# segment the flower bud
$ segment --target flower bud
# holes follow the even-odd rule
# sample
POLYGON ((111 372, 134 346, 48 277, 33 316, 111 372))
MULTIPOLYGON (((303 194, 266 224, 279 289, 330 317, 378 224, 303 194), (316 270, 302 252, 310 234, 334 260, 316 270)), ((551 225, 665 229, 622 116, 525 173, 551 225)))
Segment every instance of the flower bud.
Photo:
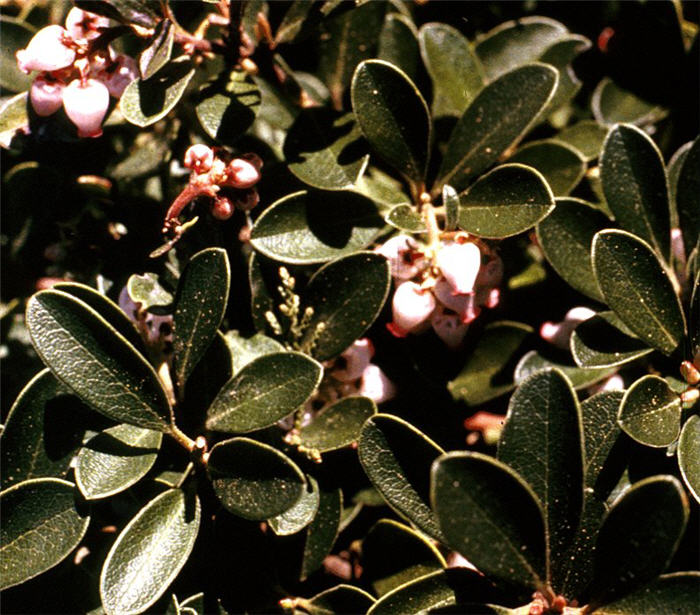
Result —
POLYGON ((257 154, 250 152, 252 153, 246 153, 241 155, 241 158, 249 162, 259 171, 260 171, 263 165, 263 160, 257 154))
POLYGON ((390 331, 398 337, 402 337, 411 332, 417 332, 428 320, 436 306, 436 301, 434 296, 431 292, 421 289, 419 285, 413 282, 407 281, 398 286, 394 294, 392 303, 393 321, 389 326, 390 331))
POLYGON ((562 349, 567 349, 572 332, 578 324, 594 316, 595 312, 585 307, 576 307, 568 311, 563 321, 559 323, 547 322, 543 323, 540 329, 540 336, 545 340, 562 349))
POLYGON ((214 218, 222 221, 230 218, 234 212, 234 204, 228 197, 221 195, 217 195, 214 200, 214 203, 211 212, 214 218))
POLYGON ((442 274, 457 295, 473 292, 475 282, 481 266, 481 253, 477 245, 473 243, 458 243, 450 242, 443 245, 437 253, 437 264, 442 274))
POLYGON ((104 84, 94 79, 88 79, 84 85, 77 78, 65 87, 63 95, 63 105, 68 118, 78 127, 78 137, 98 137, 102 135, 101 125, 109 106, 109 92, 104 84))
POLYGON ((37 115, 43 117, 50 116, 62 107, 64 84, 56 80, 50 80, 43 76, 39 76, 33 81, 29 95, 32 106, 37 115))
POLYGON ((342 382, 353 382, 360 378, 365 370, 367 368, 374 353, 374 349, 371 342, 367 337, 356 341, 340 355, 340 363, 344 363, 344 366, 332 369, 331 373, 334 378, 342 382))
POLYGON ((235 204, 238 209, 242 211, 247 212, 251 210, 258 204, 260 199, 257 191, 254 187, 245 191, 236 199, 235 204))
POLYGON ((374 250, 388 259, 392 278, 400 280, 407 280, 416 276, 419 272, 421 268, 422 255, 418 252, 416 240, 407 235, 401 234, 393 237, 374 250))
POLYGON ((369 398, 378 404, 388 400, 395 396, 395 386, 387 377, 379 367, 373 364, 367 365, 362 374, 361 383, 359 389, 359 394, 369 398))
POLYGON ((468 325, 463 322, 458 314, 452 313, 448 313, 442 306, 438 306, 431 318, 431 324, 435 332, 438 336, 449 348, 454 349, 458 348, 462 342, 468 330, 468 325))
POLYGON ((74 6, 69 12, 65 21, 66 30, 74 40, 83 39, 89 40, 95 38, 101 34, 100 29, 105 28, 109 26, 109 18, 85 11, 74 6))
POLYGON ((39 30, 30 41, 26 48, 15 53, 19 69, 23 72, 28 74, 32 71, 55 71, 70 66, 75 61, 75 51, 66 46, 63 41, 68 34, 65 29, 58 25, 50 25, 39 30))
POLYGON ((195 172, 199 174, 208 172, 212 167, 214 160, 214 154, 211 148, 203 144, 196 144, 189 147, 186 151, 184 157, 184 166, 195 171, 195 172))
POLYGON ((108 90, 110 95, 115 98, 120 98, 128 85, 138 77, 138 69, 136 61, 128 55, 118 55, 112 63, 99 73, 98 78, 104 83, 108 90))
POLYGON ((680 368, 681 374, 686 382, 691 385, 696 385, 700 384, 700 371, 694 366, 692 362, 688 361, 682 361, 680 368))
POLYGON ((249 188, 259 181, 260 177, 260 173, 256 166, 247 160, 240 158, 235 158, 228 164, 227 171, 230 180, 225 184, 236 188, 243 189, 249 188))

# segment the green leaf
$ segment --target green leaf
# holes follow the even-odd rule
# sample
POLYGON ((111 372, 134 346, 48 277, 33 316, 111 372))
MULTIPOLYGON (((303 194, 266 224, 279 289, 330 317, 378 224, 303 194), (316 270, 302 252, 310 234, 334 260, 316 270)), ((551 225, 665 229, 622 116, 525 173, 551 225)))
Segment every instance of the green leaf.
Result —
POLYGON ((442 456, 432 464, 431 500, 447 545, 464 555, 484 574, 511 583, 533 589, 543 586, 545 579, 545 529, 542 509, 530 487, 513 471, 501 462, 480 453, 464 452, 452 452, 442 456))
POLYGON ((74 4, 80 8, 92 12, 109 17, 125 24, 130 25, 134 24, 148 28, 153 28, 158 21, 159 15, 158 7, 147 0, 76 0, 74 4))
POLYGON ((353 253, 366 247, 375 239, 385 224, 375 205, 370 199, 352 192, 333 192, 301 191, 282 198, 269 206, 256 221, 251 234, 251 242, 254 248, 269 258, 292 264, 307 264, 322 263, 337 257, 353 253))
POLYGON ((561 196, 566 195, 573 190, 583 177, 586 170, 586 162, 578 151, 564 142, 554 139, 548 139, 540 141, 533 141, 518 149, 516 153, 508 159, 508 163, 519 163, 532 167, 540 172, 550 187, 555 196, 561 196))
POLYGON ((401 70, 415 83, 418 76, 420 56, 416 27, 408 16, 396 13, 387 13, 379 38, 377 58, 392 64, 401 70))
POLYGON ((0 443, 0 455, 3 471, 1 477, 3 489, 27 479, 50 477, 63 477, 67 473, 71 459, 80 446, 84 429, 77 417, 76 410, 83 406, 76 397, 67 395, 68 391, 56 379, 47 368, 27 383, 13 404, 5 422, 0 443))
POLYGON ((562 372, 572 384, 575 390, 579 390, 584 389, 614 374, 617 370, 614 368, 584 368, 558 363, 550 360, 544 357, 534 350, 525 354, 521 359, 516 366, 514 376, 515 383, 519 385, 521 383, 532 374, 545 369, 551 368, 555 368, 562 372))
POLYGON ((171 306, 174 300, 173 294, 164 288, 161 284, 157 274, 148 272, 141 275, 131 275, 127 282, 127 288, 129 296, 135 303, 139 303, 142 310, 148 310, 153 307, 158 308, 165 308, 171 306))
POLYGON ((665 447, 676 441, 680 433, 680 422, 682 407, 679 395, 673 392, 663 378, 649 374, 639 379, 627 390, 621 403, 618 418, 621 428, 633 439, 648 446, 665 447))
POLYGON ((696 500, 700 503, 700 444, 700 416, 694 415, 687 420, 681 432, 678 448, 678 460, 680 471, 686 485, 696 500))
POLYGON ((304 609, 311 615, 355 615, 358 613, 366 613, 369 608, 375 603, 375 599, 368 593, 356 587, 342 583, 321 592, 307 601, 304 601, 304 609))
POLYGON ((581 405, 585 455, 584 472, 586 487, 595 488, 610 454, 621 435, 621 430, 617 421, 618 410, 624 394, 624 391, 603 391, 588 398, 581 405))
POLYGON ((484 79, 483 69, 480 62, 474 53, 468 40, 456 29, 446 24, 434 22, 425 24, 420 29, 418 35, 421 55, 433 84, 433 96, 431 111, 434 118, 446 116, 461 117, 469 104, 483 87, 484 79))
POLYGON ((262 356, 254 360, 241 369, 221 390, 207 412, 206 429, 234 433, 244 433, 268 427, 295 410, 307 400, 321 381, 323 370, 320 364, 300 353, 290 352, 280 352, 262 356))
POLYGON ((507 164, 496 168, 479 179, 467 192, 460 195, 459 227, 475 235, 490 238, 502 238, 514 235, 529 229, 548 215, 554 208, 554 197, 544 178, 538 171, 520 164, 507 164))
POLYGON ((230 350, 233 361, 233 373, 236 374, 244 367, 257 358, 266 355, 285 351, 284 346, 275 340, 266 336, 262 333, 258 333, 249 338, 243 338, 238 331, 228 331, 225 335, 225 340, 230 350))
POLYGON ((462 400, 471 406, 479 405, 506 393, 514 387, 511 374, 505 370, 524 340, 534 330, 526 324, 507 321, 502 321, 488 324, 458 376, 447 384, 448 388, 454 400, 462 400))
POLYGON ((609 225, 608 218, 583 200, 571 198, 561 198, 556 200, 556 208, 536 226, 538 242, 548 261, 559 275, 576 290, 598 301, 603 299, 593 272, 591 257, 591 243, 595 233, 609 225))
POLYGON ((548 111, 554 111, 569 103, 581 89, 582 83, 577 77, 571 66, 572 61, 579 54, 591 48, 591 41, 585 37, 577 34, 568 34, 553 44, 539 57, 539 61, 553 66, 559 71, 559 81, 554 95, 548 106, 548 111))
POLYGON ((150 78, 154 75, 170 60, 172 53, 175 30, 172 22, 166 18, 157 25, 149 45, 141 54, 139 58, 139 67, 142 78, 146 80, 150 78))
POLYGON ((305 303, 313 307, 314 311, 302 342, 304 346, 312 347, 313 356, 320 361, 327 360, 339 354, 348 347, 370 327, 379 314, 387 298, 390 286, 390 275, 388 262, 383 256, 368 252, 362 252, 335 260, 319 269, 310 280, 304 296, 305 303))
POLYGON ((201 509, 199 500, 195 494, 187 494, 179 489, 169 489, 148 503, 124 528, 112 546, 105 560, 100 577, 100 594, 103 607, 108 615, 140 614, 153 604, 168 588, 187 561, 194 545, 200 525, 201 509))
POLYGON ((342 489, 321 489, 319 507, 312 523, 307 527, 300 571, 300 580, 303 581, 321 566, 326 556, 330 553, 339 531, 343 500, 342 489))
POLYGON ((439 539, 443 539, 429 504, 429 495, 430 467, 433 461, 443 453, 442 449, 425 435, 408 423, 397 417, 385 414, 378 414, 367 420, 360 436, 358 453, 361 464, 375 487, 393 509, 413 522, 416 526, 429 535, 439 539))
POLYGON ((676 615, 680 613, 692 613, 697 609, 698 597, 700 593, 700 573, 693 571, 689 572, 677 572, 662 576, 645 587, 630 594, 620 599, 596 609, 595 613, 602 615, 637 615, 641 613, 654 613, 654 615, 676 615))
POLYGON ((284 512, 268 520, 269 525, 277 536, 286 536, 294 534, 300 531, 309 525, 315 517, 318 511, 320 503, 320 493, 318 484, 315 478, 309 475, 306 476, 308 483, 301 496, 293 506, 284 512))
POLYGON ((606 311, 599 313, 578 325, 572 334, 570 344, 573 357, 579 367, 610 367, 626 364, 654 351, 637 338, 629 335, 629 331, 613 312, 606 311))
POLYGON ((686 255, 690 256, 691 252, 698 243, 700 232, 700 188, 700 138, 696 138, 686 156, 679 174, 676 195, 676 203, 678 212, 679 226, 682 232, 686 255))
POLYGON ((687 498, 679 481, 671 476, 654 476, 640 481, 624 492, 609 511, 599 533, 596 547, 594 580, 591 584, 590 606, 604 604, 619 598, 653 580, 666 569, 676 550, 685 529, 689 512, 687 498))
POLYGON ((54 478, 42 478, 21 482, 0 493, 0 503, 2 510, 0 529, 0 590, 17 585, 37 576, 65 559, 78 545, 87 530, 90 519, 85 512, 77 507, 73 483, 54 478))
POLYGON ((29 126, 29 120, 27 112, 28 96, 28 92, 23 92, 4 101, 0 106, 0 146, 6 148, 10 148, 15 135, 20 131, 29 126))
POLYGON ((173 319, 174 336, 173 343, 176 381, 182 398, 187 379, 213 340, 225 313, 230 286, 230 267, 226 251, 220 248, 208 248, 194 255, 187 264, 179 280, 173 319))
POLYGON ((130 344, 96 312, 86 304, 60 291, 47 290, 36 294, 29 300, 26 317, 27 325, 37 352, 58 378, 94 409, 114 420, 164 432, 170 431, 170 405, 154 370, 130 344))
POLYGON ((591 109, 595 118, 600 124, 613 125, 619 123, 632 123, 638 125, 644 125, 654 123, 667 115, 667 111, 661 107, 641 99, 631 92, 624 89, 606 77, 596 87, 591 100, 591 109))
POLYGON ((425 224, 420 214, 418 214, 412 206, 408 204, 399 204, 391 209, 385 217, 386 222, 398 229, 414 233, 426 232, 425 224))
POLYGON ((428 108, 420 92, 406 74, 390 63, 380 60, 367 60, 358 66, 353 77, 351 89, 352 107, 360 128, 372 147, 381 158, 413 182, 422 182, 426 175, 431 134, 431 123, 428 108))
POLYGON ((377 412, 375 403, 366 397, 352 396, 341 399, 315 415, 310 423, 302 428, 300 434, 301 443, 305 448, 316 450, 321 453, 339 449, 350 445, 358 440, 360 432, 365 421, 377 412))
POLYGON ((29 89, 32 82, 32 76, 26 74, 19 70, 15 54, 17 50, 25 48, 35 33, 35 29, 28 25, 3 14, 0 18, 0 25, 2 29, 2 40, 0 44, 0 80, 0 87, 11 92, 21 92, 29 89))
POLYGON ((557 140, 565 142, 572 146, 583 155, 586 162, 589 162, 598 158, 604 141, 607 135, 607 129, 593 120, 583 120, 564 129, 557 134, 557 140))
POLYGON ((218 443, 211 451, 207 466, 207 471, 216 494, 228 511, 249 520, 264 520, 289 510, 302 496, 306 481, 303 473, 291 459, 273 447, 247 438, 237 437, 218 443))
POLYGON ((456 229, 458 224, 459 208, 459 198, 456 191, 452 187, 447 184, 445 184, 442 189, 442 199, 445 210, 445 231, 452 231, 456 229))
POLYGON ((478 176, 495 163, 504 152, 520 140, 530 129, 540 113, 550 101, 558 81, 557 71, 550 66, 541 64, 530 64, 507 73, 485 87, 472 102, 458 121, 450 137, 436 184, 439 188, 447 182, 459 191, 464 190, 472 179, 478 176), (522 96, 522 92, 527 92, 528 96, 522 96))
POLYGON ((306 25, 311 22, 315 24, 315 20, 312 14, 310 17, 309 13, 313 5, 305 0, 295 0, 289 4, 289 7, 275 33, 275 44, 292 42, 305 28, 306 25))
POLYGON ((669 189, 670 209, 670 223, 672 228, 679 228, 677 205, 677 191, 679 176, 682 168, 689 152, 694 142, 690 141, 684 144, 675 151, 668 162, 666 166, 669 189))
MULTIPOLYGON (((695 279, 690 301, 689 325, 689 340, 690 352, 692 356, 696 356, 700 351, 700 266, 696 267, 695 279)), ((696 260, 700 260, 700 243, 695 251, 696 256, 696 260)))
POLYGON ((648 242, 662 258, 668 261, 670 257, 670 233, 668 189, 663 160, 657 147, 647 134, 632 125, 617 125, 609 133, 604 143, 600 163, 602 185, 606 201, 616 220, 620 226, 648 242))
POLYGON ((140 127, 149 126, 166 116, 178 102, 182 96, 195 71, 189 60, 189 56, 180 56, 159 70, 157 74, 148 80, 137 79, 129 84, 121 97, 120 108, 126 120, 140 127))
POLYGON ((341 114, 326 108, 313 108, 302 110, 288 131, 284 146, 284 154, 290 171, 303 182, 313 187, 325 190, 343 190, 352 188, 363 174, 369 158, 365 141, 351 113, 341 114))
POLYGON ((156 460, 162 439, 162 433, 125 424, 121 424, 107 429, 92 437, 79 452, 75 465, 75 480, 79 489, 86 499, 90 500, 104 498, 125 490, 137 482, 148 473, 156 460))
POLYGON ((647 244, 630 233, 614 230, 604 230, 595 235, 592 248, 592 259, 595 276, 606 302, 626 326, 648 344, 668 355, 673 353, 685 337, 686 325, 680 302, 668 274, 652 250, 647 244))
POLYGON ((445 561, 440 553, 427 538, 405 525, 389 519, 382 519, 371 528, 362 544, 363 579, 370 583, 377 595, 381 596, 413 580, 446 567, 445 561))
POLYGON ((249 128, 255 119, 261 104, 261 93, 252 77, 242 70, 232 70, 229 74, 226 70, 214 81, 205 85, 198 94, 195 110, 198 118, 206 133, 212 138, 226 144, 231 144, 249 128))

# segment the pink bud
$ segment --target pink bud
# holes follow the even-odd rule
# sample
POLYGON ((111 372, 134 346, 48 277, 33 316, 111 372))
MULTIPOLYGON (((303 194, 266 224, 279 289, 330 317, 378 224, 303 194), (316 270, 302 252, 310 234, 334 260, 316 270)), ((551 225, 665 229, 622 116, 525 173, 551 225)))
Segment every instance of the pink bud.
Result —
POLYGON ((421 254, 418 250, 418 244, 413 238, 407 235, 400 234, 391 238, 374 251, 384 256, 389 262, 392 277, 399 280, 407 280, 416 276, 420 271, 423 259, 421 254))
POLYGON ((128 85, 138 77, 138 69, 136 61, 129 56, 123 55, 118 55, 115 60, 102 71, 99 73, 99 78, 106 86, 111 96, 115 98, 120 98, 128 85))
POLYGON ((184 157, 184 166, 195 171, 197 173, 206 173, 211 169, 214 161, 214 154, 211 148, 203 144, 196 144, 189 147, 186 151, 184 157))
POLYGON ((331 372, 332 376, 336 379, 342 382, 352 382, 360 378, 369 364, 374 353, 374 349, 371 342, 367 337, 356 341, 341 354, 339 363, 344 366, 335 367, 331 372))
POLYGON ((252 153, 241 154, 241 158, 250 162, 259 172, 263 166, 263 162, 261 158, 256 154, 252 153))
POLYGON ((44 117, 49 116, 59 110, 62 105, 62 101, 64 84, 55 80, 49 80, 43 76, 38 76, 33 82, 29 93, 31 104, 37 115, 44 117))
POLYGON ((246 212, 251 210, 258 204, 260 199, 257 191, 254 187, 242 192, 235 202, 235 206, 240 210, 246 212))
POLYGON ((214 200, 214 204, 211 212, 213 217, 221 221, 229 219, 234 214, 234 204, 228 197, 221 195, 217 195, 214 200))
POLYGON ((78 129, 78 137, 98 137, 102 135, 101 125, 109 106, 109 92, 104 84, 94 79, 88 79, 84 86, 77 78, 64 88, 63 101, 65 112, 78 129))
POLYGON ((100 28, 105 28, 109 26, 109 19, 105 17, 74 7, 69 12, 66 18, 65 23, 66 28, 73 39, 93 39, 100 35, 100 28))
POLYGON ((463 323, 458 314, 445 312, 447 311, 439 305, 431 317, 431 324, 435 332, 446 345, 450 348, 455 349, 460 346, 468 330, 468 324, 463 323))
POLYGON ((396 393, 395 386, 386 376, 378 366, 370 364, 363 370, 359 393, 362 395, 371 399, 378 404, 388 400, 394 397, 396 393))
POLYGON ((235 158, 228 165, 227 170, 229 177, 229 181, 226 185, 241 189, 249 188, 259 181, 260 177, 260 173, 256 167, 250 162, 241 158, 235 158))
POLYGON ((75 51, 66 46, 63 41, 68 35, 65 29, 58 25, 50 25, 39 30, 30 41, 26 48, 15 52, 19 69, 28 74, 33 70, 40 71, 55 71, 70 66, 75 61, 75 51))
POLYGON ((393 321, 390 325, 390 329, 396 336, 404 336, 411 332, 417 332, 428 320, 436 306, 436 301, 434 296, 431 292, 421 289, 419 285, 413 282, 407 281, 398 286, 394 294, 392 303, 393 321))
POLYGON ((462 294, 473 292, 475 281, 481 265, 481 253, 477 245, 473 243, 458 243, 450 242, 443 245, 437 253, 437 264, 443 276, 453 288, 455 293, 462 294))
POLYGON ((562 349, 567 349, 573 331, 579 323, 590 318, 595 315, 595 312, 585 307, 576 307, 568 311, 563 321, 559 323, 547 322, 543 323, 540 329, 540 336, 546 341, 562 349))

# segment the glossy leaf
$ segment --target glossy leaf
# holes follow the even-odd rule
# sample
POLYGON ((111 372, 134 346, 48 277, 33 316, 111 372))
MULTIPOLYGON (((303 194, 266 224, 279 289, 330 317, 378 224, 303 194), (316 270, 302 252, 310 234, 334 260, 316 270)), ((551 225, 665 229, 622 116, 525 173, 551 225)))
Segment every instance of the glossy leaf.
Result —
POLYGON ((671 574, 663 575, 645 587, 604 606, 594 612, 600 615, 637 615, 641 613, 653 613, 657 615, 676 615, 680 613, 693 613, 697 608, 698 595, 700 595, 700 573, 692 571, 690 572, 676 572, 671 574))
POLYGON ((305 602, 304 607, 307 612, 311 615, 355 615, 358 613, 366 613, 369 608, 375 603, 375 599, 368 593, 354 586, 348 585, 342 583, 321 592, 305 602))
POLYGON ((641 240, 623 231, 607 230, 597 233, 593 240, 592 255, 593 267, 597 282, 607 303, 627 327, 651 346, 667 354, 672 354, 685 337, 685 322, 680 303, 667 273, 649 246, 641 240))
POLYGON ((285 263, 300 264, 322 263, 337 257, 353 253, 366 247, 373 241, 385 224, 374 203, 366 197, 350 192, 311 192, 303 191, 288 195, 272 204, 257 220, 252 230, 251 241, 254 248, 266 256, 285 263))
POLYGON ((558 140, 568 143, 583 155, 585 160, 588 162, 598 158, 607 134, 607 129, 596 122, 592 120, 583 120, 565 128, 556 136, 558 140))
POLYGON ((470 406, 479 405, 506 393, 514 387, 510 371, 506 371, 507 366, 511 361, 524 340, 532 332, 532 328, 522 323, 502 321, 488 324, 482 336, 468 358, 460 373, 447 386, 453 398, 465 401, 470 406))
POLYGON ((139 67, 142 78, 146 80, 150 78, 158 72, 171 58, 173 46, 175 29, 171 20, 165 19, 157 25, 149 46, 142 52, 139 58, 139 67))
POLYGON ((550 189, 542 175, 532 168, 519 164, 509 164, 498 167, 478 180, 467 192, 460 195, 460 207, 458 223, 463 230, 481 237, 500 238, 511 236, 529 229, 548 215, 554 208, 554 198, 550 189))
POLYGON ((320 503, 320 493, 317 481, 311 476, 307 474, 308 484, 303 490, 301 496, 293 506, 284 512, 268 520, 269 525, 277 536, 285 536, 294 534, 300 531, 309 525, 315 517, 318 511, 320 503))
POLYGON ((391 209, 387 214, 385 218, 386 222, 399 229, 413 233, 426 232, 425 224, 420 214, 416 212, 412 206, 408 204, 399 204, 391 209))
POLYGON ((339 531, 343 499, 342 489, 321 489, 320 493, 320 499, 318 511, 312 523, 307 527, 300 571, 300 581, 305 580, 322 565, 324 559, 330 552, 334 544, 339 531))
POLYGON ((306 304, 312 306, 314 312, 301 344, 310 346, 314 357, 321 361, 327 360, 339 354, 348 347, 370 327, 379 314, 387 298, 390 286, 390 276, 388 262, 383 256, 373 253, 361 252, 331 262, 317 271, 308 284, 304 298, 306 304))
POLYGON ((681 401, 679 395, 672 391, 664 379, 654 375, 648 375, 637 380, 627 391, 621 403, 618 420, 621 427, 628 435, 637 441, 648 446, 665 447, 676 441, 680 433, 681 401))
POLYGON ((431 134, 431 123, 428 108, 418 89, 402 71, 390 63, 379 60, 370 60, 360 63, 354 74, 351 89, 352 107, 360 128, 372 147, 383 160, 414 182, 421 182, 425 178, 431 134))
POLYGON ((0 87, 11 92, 21 92, 29 89, 33 78, 19 70, 15 56, 16 50, 25 48, 36 32, 29 24, 12 18, 4 14, 0 20, 3 36, 0 45, 0 87))
POLYGON ((461 117, 469 104, 483 87, 485 80, 481 64, 473 51, 469 42, 458 30, 446 24, 436 22, 424 24, 420 29, 418 35, 422 58, 433 84, 433 98, 431 108, 432 115, 436 118, 447 116, 461 117), (444 60, 449 56, 449 61, 444 60))
POLYGON ((141 613, 154 603, 168 588, 188 559, 198 534, 201 515, 200 502, 196 495, 186 493, 179 489, 169 489, 151 501, 126 525, 113 544, 105 560, 100 577, 100 593, 103 607, 108 615, 121 615, 141 613))
POLYGON ((270 426, 299 407, 308 399, 320 382, 323 368, 315 361, 300 353, 284 352, 266 355, 256 359, 240 370, 221 390, 208 410, 206 423, 207 429, 235 433, 244 433, 270 426))
POLYGON ((260 333, 258 333, 249 338, 243 338, 238 331, 228 331, 225 336, 225 340, 231 352, 233 363, 233 373, 236 374, 244 367, 259 357, 270 354, 284 352, 285 348, 281 343, 260 333))
POLYGON ((157 23, 159 14, 158 9, 150 3, 144 0, 76 0, 75 5, 85 10, 109 17, 125 24, 134 24, 148 28, 153 28, 157 23))
POLYGON ((230 266, 225 250, 218 248, 208 248, 194 255, 187 264, 179 280, 173 319, 173 347, 175 366, 175 378, 182 396, 187 379, 213 340, 226 310, 230 285, 230 266))
POLYGON ((514 379, 516 384, 520 384, 533 373, 546 369, 555 368, 562 372, 572 384, 575 390, 583 389, 612 375, 618 371, 614 368, 583 368, 575 366, 562 364, 548 359, 533 350, 525 354, 520 360, 516 366, 514 374, 514 379))
POLYGON ((606 201, 620 227, 636 235, 649 243, 662 258, 668 261, 670 254, 670 235, 668 190, 662 157, 654 142, 641 129, 628 125, 618 125, 611 130, 604 143, 600 163, 602 185, 606 201))
POLYGON ((631 92, 624 89, 605 77, 595 89, 591 101, 591 109, 596 120, 601 124, 613 125, 619 123, 633 123, 637 125, 646 125, 662 119, 667 113, 663 108, 641 99, 631 92))
POLYGON ((468 452, 453 452, 444 455, 434 462, 431 474, 431 500, 447 545, 467 558, 485 575, 528 588, 539 588, 546 580, 545 559, 545 529, 542 509, 534 493, 518 475, 502 463, 483 454, 468 452))
POLYGON ((686 255, 689 255, 697 244, 700 233, 700 189, 700 138, 696 138, 686 156, 679 174, 676 195, 676 203, 680 228, 682 232, 686 255))
POLYGON ((366 420, 377 412, 376 406, 373 401, 365 397, 357 396, 352 396, 341 399, 314 416, 310 423, 302 428, 300 434, 301 443, 305 448, 315 450, 322 453, 342 448, 350 445, 358 440, 361 429, 366 420))
POLYGON ((86 304, 63 292, 50 290, 35 294, 28 303, 26 319, 32 340, 38 353, 59 379, 67 385, 84 401, 94 409, 112 419, 145 428, 166 432, 170 430, 170 410, 169 403, 153 369, 139 353, 100 316, 86 304))
POLYGON ((540 112, 549 102, 555 90, 558 79, 557 71, 548 65, 530 64, 513 70, 486 86, 472 102, 458 121, 450 137, 440 170, 437 185, 450 184, 458 191, 463 191, 472 179, 482 173, 497 161, 504 152, 523 137, 535 122, 540 112), (526 97, 521 96, 522 92, 529 92, 526 97))
POLYGON ((11 587, 37 576, 65 559, 78 545, 86 531, 90 520, 85 511, 77 507, 75 489, 72 483, 54 478, 42 478, 21 482, 0 493, 0 503, 2 510, 0 529, 1 542, 0 551, 0 589, 11 587))
POLYGON ((129 425, 121 424, 104 430, 87 441, 77 456, 74 469, 76 483, 83 496, 89 500, 104 498, 125 490, 145 476, 156 461, 162 438, 162 433, 129 425))
POLYGON ((561 141, 553 139, 538 141, 533 141, 518 149, 516 153, 508 159, 508 163, 519 163, 532 167, 540 172, 550 187, 554 196, 561 196, 566 195, 573 190, 583 177, 586 170, 585 161, 576 149, 561 141))
POLYGON ((373 484, 393 509, 412 521, 420 529, 432 537, 443 539, 429 503, 430 473, 430 466, 443 452, 440 447, 415 428, 400 418, 384 414, 378 414, 368 420, 362 430, 359 442, 358 453, 361 464, 373 484))
POLYGON ((377 58, 392 64, 403 71, 414 83, 418 75, 420 60, 419 47, 416 28, 410 18, 405 15, 394 13, 387 13, 378 41, 377 58))
POLYGON ((121 98, 120 107, 126 120, 140 127, 149 126, 166 116, 180 100, 195 71, 189 60, 188 56, 182 56, 170 62, 149 79, 136 79, 127 86, 121 98))
POLYGON ((306 481, 304 475, 292 460, 273 447, 247 438, 234 438, 217 444, 211 451, 207 466, 207 470, 214 490, 223 505, 229 511, 248 520, 264 520, 282 513, 293 507, 302 496, 306 481))
POLYGON ((686 485, 696 500, 700 503, 700 416, 694 415, 687 420, 681 432, 678 448, 678 462, 682 476, 686 485))

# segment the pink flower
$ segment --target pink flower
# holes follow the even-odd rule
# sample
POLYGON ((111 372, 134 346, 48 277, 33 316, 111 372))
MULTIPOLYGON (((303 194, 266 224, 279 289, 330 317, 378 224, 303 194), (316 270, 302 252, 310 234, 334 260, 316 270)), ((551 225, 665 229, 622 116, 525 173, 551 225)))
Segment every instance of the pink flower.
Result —
POLYGON ((458 314, 447 312, 444 307, 438 306, 431 317, 431 324, 435 332, 448 347, 454 349, 458 348, 462 342, 468 330, 468 325, 463 322, 458 314))
POLYGON ((235 188, 244 189, 249 188, 259 181, 260 177, 260 173, 257 167, 249 161, 242 158, 235 158, 228 164, 227 171, 230 180, 225 184, 235 188))
POLYGON ((67 46, 63 41, 69 39, 68 34, 65 29, 58 25, 50 25, 39 30, 30 41, 26 48, 15 53, 19 69, 28 74, 32 71, 55 71, 72 65, 75 59, 75 51, 67 46))
POLYGON ((433 290, 436 297, 440 304, 449 309, 456 312, 463 324, 467 324, 474 320, 478 315, 480 311, 476 304, 476 296, 474 293, 464 294, 455 294, 451 286, 444 278, 440 278, 437 282, 433 290))
POLYGON ((100 28, 105 28, 109 26, 109 19, 105 17, 74 7, 69 12, 66 18, 65 23, 66 28, 73 40, 84 39, 90 40, 100 35, 100 28))
POLYGON ((118 55, 115 60, 99 73, 98 77, 106 86, 111 96, 115 98, 120 98, 128 85, 138 77, 138 69, 136 61, 129 56, 123 55, 118 55))
POLYGON ((421 289, 419 285, 413 282, 407 281, 398 286, 394 294, 392 303, 393 315, 393 322, 388 325, 391 332, 398 337, 402 337, 409 333, 421 330, 427 322, 436 306, 435 296, 429 291, 421 289))
POLYGON ((251 210, 258 204, 260 199, 257 191, 255 188, 251 188, 242 192, 235 202, 235 206, 240 210, 246 212, 251 210))
POLYGON ((419 272, 423 264, 423 257, 417 249, 418 245, 414 239, 407 235, 401 234, 393 237, 374 250, 385 257, 389 262, 392 277, 399 280, 407 280, 416 276, 419 272))
POLYGON ((69 118, 78 128, 78 137, 98 137, 102 135, 101 125, 109 105, 109 93, 107 87, 102 83, 94 79, 88 79, 84 85, 77 78, 65 87, 63 95, 63 104, 65 111, 69 118))
POLYGON ((540 332, 540 336, 545 340, 562 349, 568 349, 572 332, 578 324, 594 316, 595 312, 585 307, 576 307, 568 311, 563 321, 558 323, 546 322, 541 325, 540 332))
POLYGON ((203 144, 196 144, 191 146, 186 150, 184 158, 184 166, 195 171, 195 172, 199 174, 208 172, 212 167, 214 160, 214 154, 211 148, 203 144))
POLYGON ((357 340, 340 355, 340 359, 344 360, 344 367, 340 368, 334 368, 331 373, 333 377, 342 382, 350 383, 358 380, 369 365, 371 359, 374 354, 374 349, 371 341, 367 338, 363 338, 357 340))
POLYGON ((59 81, 48 78, 40 75, 34 80, 30 89, 29 97, 33 108, 38 115, 42 117, 50 116, 62 107, 64 84, 59 81))
POLYGON ((377 405, 394 397, 396 392, 394 385, 377 365, 368 364, 362 373, 359 394, 372 399, 377 405))
POLYGON ((464 294, 473 292, 475 282, 481 266, 481 253, 478 246, 472 242, 464 243, 449 242, 443 245, 437 253, 437 264, 442 274, 457 294, 464 294))
POLYGON ((217 195, 214 199, 214 203, 211 212, 214 218, 222 221, 230 218, 234 212, 234 203, 227 197, 223 195, 217 195))

